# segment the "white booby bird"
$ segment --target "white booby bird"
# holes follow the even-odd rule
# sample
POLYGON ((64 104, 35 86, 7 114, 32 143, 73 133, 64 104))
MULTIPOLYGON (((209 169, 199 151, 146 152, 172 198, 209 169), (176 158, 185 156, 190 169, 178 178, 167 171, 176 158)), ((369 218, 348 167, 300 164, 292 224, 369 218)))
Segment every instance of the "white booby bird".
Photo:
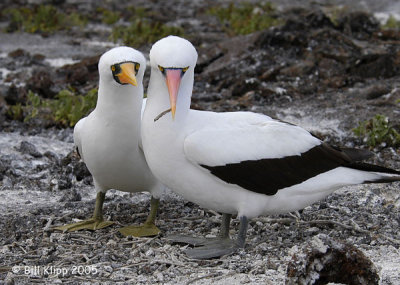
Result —
POLYGON ((189 237, 173 238, 173 239, 203 246, 185 251, 192 258, 210 258, 232 253, 238 248, 244 248, 248 219, 262 215, 284 213, 301 209, 323 198, 342 186, 373 182, 388 182, 400 180, 400 172, 395 170, 359 162, 369 156, 369 152, 352 149, 341 149, 328 145, 300 127, 272 119, 267 116, 250 112, 231 112, 221 113, 192 110, 190 107, 197 53, 192 44, 186 40, 172 35, 160 40, 153 45, 150 54, 151 76, 147 94, 148 98, 142 121, 142 137, 145 156, 152 172, 162 183, 188 200, 224 214, 219 239, 204 241, 189 237), (229 239, 229 222, 232 214, 237 214, 240 220, 239 234, 235 242, 229 239))
POLYGON ((143 98, 143 88, 142 81, 147 62, 141 52, 129 47, 117 47, 108 51, 101 56, 98 66, 99 72, 99 79, 98 100, 95 108, 89 115, 78 122, 74 129, 74 142, 82 159, 85 163, 93 177, 95 188, 97 192, 96 203, 93 217, 84 221, 55 228, 64 231, 74 231, 82 229, 89 229, 94 230, 102 228, 114 223, 110 221, 104 221, 102 211, 106 190, 115 189, 128 192, 137 192, 148 191, 152 194, 150 215, 142 226, 130 226, 119 229, 123 235, 148 236, 159 234, 159 230, 154 224, 160 196, 165 188, 152 174, 146 162, 141 145, 141 122, 143 98))

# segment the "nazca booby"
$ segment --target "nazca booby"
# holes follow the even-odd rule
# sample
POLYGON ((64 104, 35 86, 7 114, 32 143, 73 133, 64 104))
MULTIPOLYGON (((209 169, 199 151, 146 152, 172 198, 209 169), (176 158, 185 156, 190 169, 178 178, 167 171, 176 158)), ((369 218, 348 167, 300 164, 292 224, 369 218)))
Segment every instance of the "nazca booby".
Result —
POLYGON ((186 40, 172 35, 160 40, 153 45, 150 52, 151 75, 147 94, 148 98, 142 121, 142 136, 144 152, 150 168, 155 176, 166 186, 190 201, 198 204, 203 207, 223 213, 220 237, 213 240, 207 240, 181 236, 174 236, 173 240, 201 246, 186 251, 188 256, 199 259, 216 257, 232 253, 239 248, 244 248, 248 219, 262 215, 285 213, 301 209, 323 198, 342 186, 373 182, 388 182, 400 180, 400 171, 358 162, 370 156, 370 152, 353 149, 340 149, 326 144, 301 127, 272 119, 267 116, 251 112, 229 112, 221 113, 192 110, 190 107, 197 53, 192 44, 186 40), (229 240, 229 224, 232 214, 237 214, 240 221, 239 231, 236 241, 229 240))
POLYGON ((89 115, 78 122, 74 129, 74 142, 82 159, 88 168, 93 177, 95 188, 97 192, 96 203, 93 217, 84 221, 59 227, 57 229, 65 231, 74 231, 82 229, 89 229, 94 230, 106 227, 114 222, 104 221, 102 211, 106 190, 113 189, 129 192, 137 192, 148 191, 152 194, 150 215, 144 224, 140 226, 130 226, 121 228, 120 232, 125 235, 142 236, 150 236, 158 234, 159 230, 154 224, 160 196, 165 188, 152 174, 146 162, 142 149, 140 132, 143 100, 143 77, 146 67, 146 61, 141 52, 129 47, 117 47, 108 51, 101 56, 98 66, 99 74, 99 81, 98 98, 96 107, 89 115))

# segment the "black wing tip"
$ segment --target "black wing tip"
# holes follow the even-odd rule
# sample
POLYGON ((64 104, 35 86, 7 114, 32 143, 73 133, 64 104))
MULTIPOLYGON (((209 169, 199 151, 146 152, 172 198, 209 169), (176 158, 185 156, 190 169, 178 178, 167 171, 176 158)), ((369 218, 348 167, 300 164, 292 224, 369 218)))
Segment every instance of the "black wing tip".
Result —
MULTIPOLYGON (((371 172, 383 173, 387 174, 400 175, 400 171, 390 168, 382 166, 366 163, 359 162, 355 162, 345 166, 354 169, 371 172)), ((395 181, 400 180, 400 177, 398 178, 394 177, 395 180, 391 180, 391 181, 395 181)))
POLYGON ((368 159, 376 155, 372 152, 368 150, 364 149, 352 148, 340 147, 331 145, 327 143, 323 143, 319 146, 329 151, 334 153, 345 161, 349 162, 349 163, 361 161, 368 159))
POLYGON ((346 148, 343 148, 341 149, 351 160, 352 161, 362 161, 370 158, 374 156, 375 154, 372 152, 368 150, 364 149, 346 148))

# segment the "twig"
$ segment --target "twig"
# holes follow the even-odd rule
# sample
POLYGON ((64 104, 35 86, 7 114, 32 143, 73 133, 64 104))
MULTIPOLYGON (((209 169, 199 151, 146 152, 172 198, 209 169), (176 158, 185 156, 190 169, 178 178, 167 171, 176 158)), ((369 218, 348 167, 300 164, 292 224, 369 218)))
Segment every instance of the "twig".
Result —
POLYGON ((221 214, 215 211, 210 209, 206 209, 205 211, 217 217, 217 218, 221 217, 221 214))
POLYGON ((118 233, 118 230, 115 230, 111 232, 111 233, 103 235, 98 237, 95 241, 97 243, 101 240, 105 238, 109 238, 107 237, 112 236, 118 233))
POLYGON ((386 239, 395 244, 400 245, 400 240, 398 239, 396 239, 386 236, 382 234, 376 234, 376 236, 386 239))
POLYGON ((159 236, 154 236, 156 237, 150 238, 145 242, 137 246, 135 249, 139 249, 144 246, 150 243, 158 237, 159 236))
POLYGON ((213 277, 219 276, 222 273, 220 272, 215 272, 202 276, 198 277, 188 281, 186 284, 187 285, 188 285, 197 281, 199 281, 199 280, 208 278, 213 277))
POLYGON ((171 107, 170 109, 168 109, 162 112, 154 118, 154 122, 155 122, 159 119, 166 114, 171 111, 171 107))
POLYGON ((55 221, 63 220, 65 218, 70 216, 74 214, 74 213, 72 210, 71 212, 64 215, 60 217, 54 218, 55 221))
POLYGON ((234 271, 232 271, 228 273, 217 277, 213 280, 215 281, 220 280, 220 279, 235 275, 238 273, 234 271))
POLYGON ((156 259, 158 260, 154 260, 149 263, 153 264, 156 263, 169 265, 173 265, 181 267, 185 267, 186 265, 186 264, 179 262, 172 261, 166 260, 162 260, 156 259))
MULTIPOLYGON (((380 234, 376 234, 372 233, 368 230, 362 229, 358 224, 353 221, 355 220, 350 219, 352 226, 344 224, 340 222, 331 220, 323 220, 301 221, 297 221, 293 219, 287 218, 277 219, 273 219, 263 218, 261 217, 257 219, 260 220, 264 222, 273 223, 281 223, 286 224, 295 222, 296 223, 300 225, 314 224, 318 224, 333 225, 339 226, 345 229, 370 235, 371 236, 375 236, 380 237, 389 241, 396 244, 400 244, 400 240, 385 236, 386 235, 380 234)), ((257 245, 262 243, 265 241, 261 241, 257 245)))
POLYGON ((278 219, 274 219, 262 218, 263 217, 257 219, 268 223, 281 223, 285 224, 292 223, 296 223, 300 225, 315 224, 316 224, 337 225, 346 229, 364 233, 370 233, 370 231, 362 229, 354 221, 350 221, 353 223, 353 226, 350 226, 337 221, 329 220, 313 220, 309 221, 297 220, 289 218, 278 219))
POLYGON ((361 229, 357 224, 357 227, 353 226, 346 225, 340 222, 328 220, 313 220, 311 221, 300 221, 299 224, 326 224, 330 225, 330 224, 339 226, 344 228, 348 230, 353 230, 357 232, 366 233, 370 234, 370 231, 361 229))
POLYGON ((27 254, 27 252, 21 245, 17 244, 17 246, 25 253, 23 254, 27 254))
POLYGON ((45 232, 52 230, 50 229, 51 225, 55 218, 53 215, 51 216, 50 216, 43 230, 45 232))

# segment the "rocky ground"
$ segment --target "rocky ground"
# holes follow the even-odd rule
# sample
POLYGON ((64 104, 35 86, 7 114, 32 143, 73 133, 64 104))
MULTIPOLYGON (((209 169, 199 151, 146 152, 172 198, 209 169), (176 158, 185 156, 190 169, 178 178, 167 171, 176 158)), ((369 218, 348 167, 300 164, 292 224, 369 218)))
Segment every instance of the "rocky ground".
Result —
MULTIPOLYGON (((23 122, 7 113, 11 105, 26 104, 28 91, 32 90, 44 98, 52 98, 61 90, 71 86, 83 94, 97 85, 97 61, 100 54, 115 45, 108 37, 111 28, 95 21, 85 27, 50 34, 0 33, 0 284, 64 283, 69 284, 292 284, 400 284, 400 200, 399 183, 346 187, 297 213, 257 218, 250 222, 246 248, 236 254, 218 259, 199 261, 187 259, 184 254, 186 246, 171 244, 164 238, 169 234, 179 233, 214 236, 218 233, 220 215, 189 202, 168 191, 162 199, 157 224, 163 232, 159 236, 151 238, 125 238, 117 231, 120 226, 143 222, 149 210, 149 195, 145 193, 133 195, 113 190, 107 193, 105 212, 107 219, 117 221, 116 225, 94 232, 86 231, 71 233, 55 232, 52 227, 89 217, 93 210, 95 196, 91 176, 73 152, 72 128, 63 128, 51 121, 40 119, 23 122)), ((337 6, 308 1, 298 1, 299 8, 290 6, 290 1, 280 2, 277 12, 284 20, 284 25, 242 36, 228 35, 216 18, 206 13, 209 6, 216 3, 226 5, 228 1, 193 1, 175 0, 167 7, 160 1, 134 1, 137 5, 152 10, 154 19, 182 27, 199 52, 192 108, 219 111, 249 110, 266 114, 304 127, 330 143, 341 146, 367 148, 365 141, 355 136, 351 129, 378 114, 386 115, 399 131, 400 31, 395 29, 382 30, 376 18, 363 7, 347 6, 333 21, 332 10, 337 6)), ((374 148, 376 155, 371 162, 400 170, 400 153, 398 148, 381 145, 374 148)), ((112 6, 109 1, 52 1, 65 10, 94 11, 97 4, 123 12, 127 2, 112 6)), ((27 4, 23 1, 2 1, 1 8, 27 4)), ((230 233, 235 237, 239 221, 233 220, 230 233)), ((137 47, 148 57, 150 43, 137 47)), ((6 17, 2 16, 1 28, 7 26, 6 17)), ((387 7, 397 2, 379 1, 387 7)), ((337 5, 348 4, 352 1, 336 1, 337 5)), ((374 9, 383 8, 371 0, 374 9)))

